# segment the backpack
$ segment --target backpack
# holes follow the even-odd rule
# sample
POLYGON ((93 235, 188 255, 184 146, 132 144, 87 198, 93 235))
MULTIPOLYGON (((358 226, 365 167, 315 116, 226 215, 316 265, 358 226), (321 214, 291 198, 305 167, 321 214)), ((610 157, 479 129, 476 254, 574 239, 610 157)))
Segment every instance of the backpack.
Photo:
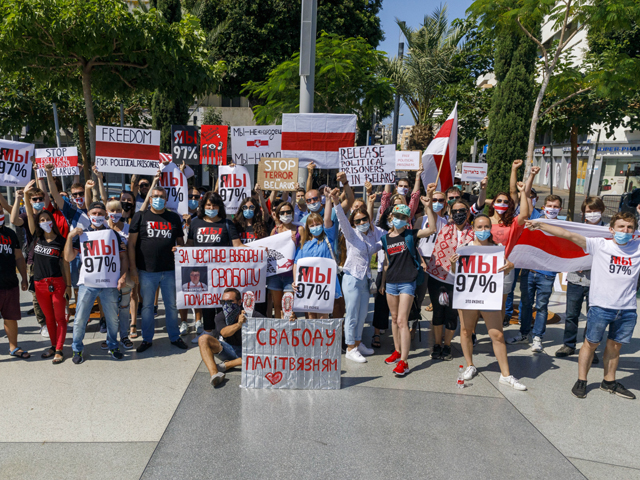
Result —
MULTIPOLYGON (((423 269, 420 261, 417 254, 416 245, 414 244, 414 240, 413 235, 405 234, 404 237, 405 244, 413 259, 418 272, 416 280, 416 285, 423 285, 425 278, 425 273, 423 269)), ((387 250, 387 244, 386 235, 384 235, 381 240, 385 251, 387 250)))

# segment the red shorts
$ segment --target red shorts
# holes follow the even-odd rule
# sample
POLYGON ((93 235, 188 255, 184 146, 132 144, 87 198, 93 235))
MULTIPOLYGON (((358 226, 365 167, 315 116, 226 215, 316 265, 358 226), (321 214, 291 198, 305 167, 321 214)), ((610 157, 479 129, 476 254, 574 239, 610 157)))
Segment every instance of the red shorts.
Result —
POLYGON ((12 289, 0 289, 0 318, 7 320, 21 320, 20 299, 20 287, 16 287, 12 289))

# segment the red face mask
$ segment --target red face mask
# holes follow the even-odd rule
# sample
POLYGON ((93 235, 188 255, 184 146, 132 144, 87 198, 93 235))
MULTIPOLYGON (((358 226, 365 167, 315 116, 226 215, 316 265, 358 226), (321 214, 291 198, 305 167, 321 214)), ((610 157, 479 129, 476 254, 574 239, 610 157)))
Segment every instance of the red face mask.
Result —
POLYGON ((508 207, 508 205, 506 204, 498 204, 494 205, 494 210, 498 212, 499 214, 503 214, 507 211, 508 207))

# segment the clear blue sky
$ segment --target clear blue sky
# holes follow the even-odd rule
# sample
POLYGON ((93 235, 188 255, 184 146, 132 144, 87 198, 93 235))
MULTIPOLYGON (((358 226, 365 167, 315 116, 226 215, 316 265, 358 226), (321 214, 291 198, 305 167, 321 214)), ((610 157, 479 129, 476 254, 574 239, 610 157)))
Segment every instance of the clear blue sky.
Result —
MULTIPOLYGON (((377 48, 392 57, 397 56, 400 31, 396 22, 396 18, 406 22, 409 27, 417 28, 421 25, 426 14, 430 14, 441 4, 447 4, 449 22, 457 18, 464 18, 466 9, 473 3, 473 0, 451 0, 447 3, 434 0, 383 0, 382 10, 379 14, 381 25, 385 35, 385 39, 377 48)), ((413 125, 413 120, 407 107, 401 104, 401 108, 400 125, 413 125)), ((392 116, 384 120, 384 124, 392 122, 392 116)))

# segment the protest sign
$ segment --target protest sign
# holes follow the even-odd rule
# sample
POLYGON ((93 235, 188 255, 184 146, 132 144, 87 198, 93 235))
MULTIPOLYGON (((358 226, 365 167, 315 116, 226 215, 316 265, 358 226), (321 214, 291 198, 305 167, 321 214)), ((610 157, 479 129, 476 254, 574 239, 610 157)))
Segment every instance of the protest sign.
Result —
POLYGON ((77 147, 60 147, 58 148, 53 148, 39 149, 35 150, 35 160, 38 168, 37 173, 38 178, 42 178, 46 177, 46 171, 43 166, 54 163, 55 167, 52 172, 52 176, 68 176, 79 175, 77 147))
POLYGON ((308 320, 300 319, 293 322, 284 319, 248 318, 242 327, 242 365, 241 388, 274 389, 340 389, 341 364, 342 319, 316 319, 308 320))
POLYGON ((226 288, 236 288, 242 293, 249 291, 254 292, 256 304, 265 301, 267 254, 265 249, 259 249, 239 247, 178 247, 175 252, 176 301, 178 309, 189 308, 220 308, 220 300, 226 288), (195 288, 189 288, 190 283, 195 288))
POLYGON ((188 206, 188 185, 186 177, 175 163, 168 163, 170 164, 160 166, 161 174, 160 179, 158 184, 165 189, 167 195, 166 208, 176 212, 181 215, 189 213, 188 206))
POLYGON ((296 263, 298 269, 294 274, 294 281, 297 286, 293 310, 303 312, 330 313, 333 311, 337 278, 337 271, 336 262, 331 259, 314 257, 300 258, 296 263))
POLYGON ((421 151, 396 151, 396 165, 395 167, 396 171, 418 171, 420 167, 421 161, 421 151))
POLYGON ((235 215, 241 202, 246 198, 251 196, 251 183, 249 174, 246 168, 242 166, 228 167, 222 165, 219 169, 219 184, 218 191, 225 205, 225 210, 228 215, 235 215))
POLYGON ((369 146, 342 148, 339 151, 340 163, 340 170, 346 173, 350 186, 363 186, 367 181, 374 185, 393 184, 395 181, 395 145, 377 145, 373 146, 369 146))
POLYGON ((160 131, 122 127, 116 127, 96 126, 96 143, 95 164, 100 172, 132 174, 154 175, 159 167, 160 147, 160 131))
POLYGON ((238 165, 258 164, 261 158, 272 158, 281 157, 282 126, 275 126, 245 126, 231 127, 231 142, 233 162, 238 165))
POLYGON ((228 130, 228 126, 214 125, 202 125, 201 130, 201 140, 200 163, 211 165, 227 165, 227 152, 228 130))
POLYGON ((194 165, 199 165, 199 135, 197 126, 176 125, 172 125, 171 147, 172 155, 172 161, 181 165, 183 161, 187 164, 194 165))
POLYGON ((488 164, 482 163, 462 162, 461 181, 466 182, 478 182, 484 179, 487 175, 488 168, 488 164))
POLYGON ((26 186, 31 179, 32 159, 34 151, 34 144, 4 140, 0 139, 0 186, 12 186, 17 187, 26 186))
POLYGON ((120 263, 118 239, 116 233, 112 230, 108 228, 104 230, 85 232, 79 236, 79 241, 81 260, 81 265, 78 284, 86 287, 95 288, 117 288, 118 280, 120 276, 120 263))
POLYGON ((263 190, 280 191, 295 191, 298 178, 298 158, 262 158, 258 166, 257 182, 263 190))
POLYGON ((278 274, 287 272, 292 270, 296 251, 296 246, 292 239, 291 233, 287 231, 258 240, 251 243, 251 248, 260 247, 266 247, 268 250, 268 263, 266 273, 267 277, 278 274))
POLYGON ((490 311, 502 309, 504 273, 498 271, 504 264, 504 246, 465 246, 458 248, 457 252, 459 259, 456 265, 455 282, 453 298, 453 309, 490 311))

